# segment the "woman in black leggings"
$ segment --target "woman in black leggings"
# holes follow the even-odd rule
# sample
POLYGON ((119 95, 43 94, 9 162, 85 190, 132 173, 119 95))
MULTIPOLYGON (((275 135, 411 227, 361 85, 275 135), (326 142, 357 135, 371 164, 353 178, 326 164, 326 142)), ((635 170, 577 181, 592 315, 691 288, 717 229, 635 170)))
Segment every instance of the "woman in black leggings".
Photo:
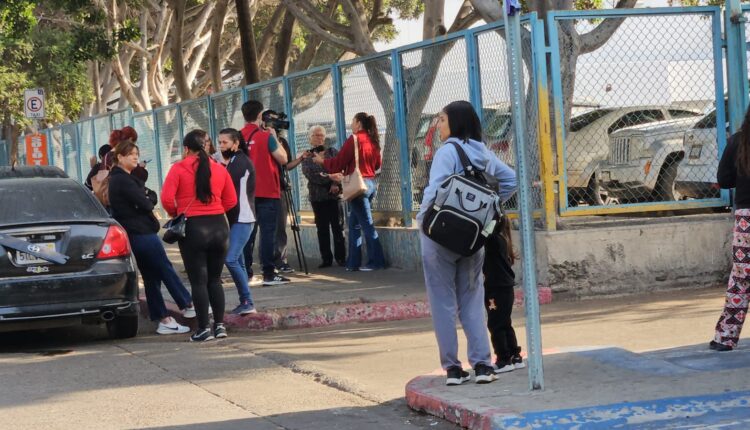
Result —
POLYGON ((237 196, 230 176, 223 166, 210 160, 204 148, 208 134, 202 130, 193 130, 186 135, 183 141, 184 159, 172 166, 165 180, 161 194, 162 204, 166 212, 172 217, 183 213, 187 216, 186 237, 179 241, 179 249, 188 274, 198 321, 198 331, 191 336, 190 341, 204 341, 227 337, 226 329, 223 323, 225 300, 220 278, 228 247, 229 229, 225 213, 237 204, 237 196), (213 311, 214 319, 213 331, 209 326, 209 303, 213 311))

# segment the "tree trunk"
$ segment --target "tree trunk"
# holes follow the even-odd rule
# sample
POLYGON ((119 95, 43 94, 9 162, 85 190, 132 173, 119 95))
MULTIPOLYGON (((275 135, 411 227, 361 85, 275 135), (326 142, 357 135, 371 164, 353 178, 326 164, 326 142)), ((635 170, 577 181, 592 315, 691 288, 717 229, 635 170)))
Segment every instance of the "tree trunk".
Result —
POLYGON ((183 36, 185 13, 186 3, 182 0, 170 0, 170 4, 174 11, 174 16, 171 37, 170 49, 172 61, 172 74, 178 97, 182 100, 188 100, 192 98, 192 93, 187 79, 183 50, 183 36))
POLYGON ((285 14, 280 33, 275 45, 274 63, 272 73, 273 77, 282 76, 286 74, 289 62, 289 53, 292 45, 293 31, 296 19, 293 14, 288 11, 285 14))
POLYGON ((260 82, 260 75, 257 58, 257 51, 254 30, 249 5, 247 0, 235 0, 237 12, 238 26, 240 34, 241 44, 241 53, 244 67, 245 77, 245 82, 249 84, 260 82))
POLYGON ((445 0, 425 0, 425 8, 423 26, 423 40, 433 39, 437 34, 438 30, 440 26, 445 27, 444 20, 444 16, 445 0))

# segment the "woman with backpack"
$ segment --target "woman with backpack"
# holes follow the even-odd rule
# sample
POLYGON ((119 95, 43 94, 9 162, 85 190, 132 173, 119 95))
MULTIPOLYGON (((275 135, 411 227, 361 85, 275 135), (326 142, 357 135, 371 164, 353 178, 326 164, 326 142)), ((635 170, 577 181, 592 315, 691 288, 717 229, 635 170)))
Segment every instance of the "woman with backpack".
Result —
POLYGON ((202 130, 192 130, 183 139, 184 159, 171 166, 164 183, 161 194, 162 206, 169 216, 173 218, 182 213, 187 217, 184 239, 179 240, 178 244, 191 286, 198 322, 198 330, 191 336, 190 341, 199 342, 228 337, 224 323, 225 299, 221 281, 221 277, 229 242, 229 228, 226 213, 237 204, 237 196, 230 175, 223 166, 210 160, 204 148, 208 134, 202 130), (213 330, 209 327, 209 304, 213 311, 214 321, 213 330))
POLYGON ((131 174, 138 164, 139 150, 133 142, 122 142, 115 149, 109 183, 109 193, 112 215, 125 229, 144 284, 149 314, 152 321, 158 321, 157 334, 172 334, 187 333, 190 328, 178 324, 168 313, 161 291, 161 283, 165 285, 176 303, 183 311, 185 317, 195 317, 191 296, 175 271, 157 234, 160 226, 153 212, 156 201, 148 198, 143 181, 131 174))
MULTIPOLYGON (((447 375, 446 385, 458 385, 471 379, 471 375, 464 370, 458 356, 458 342, 456 328, 456 317, 460 320, 468 342, 468 361, 473 368, 476 383, 489 383, 496 380, 492 362, 484 315, 484 289, 482 283, 482 268, 484 260, 484 251, 480 249, 469 256, 463 256, 434 241, 420 227, 420 241, 425 282, 438 344, 441 364, 447 375)), ((434 205, 440 187, 451 175, 464 174, 464 166, 458 151, 462 150, 473 168, 497 179, 499 200, 506 201, 516 190, 516 174, 488 150, 482 140, 481 123, 472 105, 465 101, 457 101, 449 104, 439 113, 437 126, 440 139, 444 144, 435 154, 417 220, 422 228, 427 213, 434 205)))

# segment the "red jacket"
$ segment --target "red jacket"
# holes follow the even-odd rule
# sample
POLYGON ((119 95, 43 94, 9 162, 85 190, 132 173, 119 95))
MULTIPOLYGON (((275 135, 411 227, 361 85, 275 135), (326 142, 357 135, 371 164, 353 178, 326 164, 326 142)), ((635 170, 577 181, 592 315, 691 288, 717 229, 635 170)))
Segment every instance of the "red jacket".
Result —
MULTIPOLYGON (((366 131, 362 130, 357 132, 359 155, 359 170, 364 178, 374 178, 376 171, 380 169, 382 161, 380 151, 371 141, 369 136, 366 131)), ((343 171, 344 175, 350 175, 354 170, 355 164, 353 136, 350 136, 346 141, 336 157, 324 160, 324 166, 327 172, 332 173, 337 173, 343 171)))
POLYGON ((238 204, 234 186, 230 176, 226 169, 218 163, 209 161, 211 173, 210 181, 213 198, 209 203, 205 204, 197 199, 195 191, 195 178, 198 162, 198 156, 191 155, 173 165, 169 171, 162 187, 161 196, 162 205, 166 212, 172 217, 184 212, 187 217, 195 216, 224 214, 238 204))
MULTIPOLYGON (((281 197, 280 186, 280 174, 278 164, 269 150, 268 146, 270 134, 264 130, 259 130, 256 124, 249 123, 240 131, 248 144, 250 152, 250 157, 256 171, 255 198, 269 198, 278 199, 281 197)), ((277 145, 282 145, 279 141, 277 145)))

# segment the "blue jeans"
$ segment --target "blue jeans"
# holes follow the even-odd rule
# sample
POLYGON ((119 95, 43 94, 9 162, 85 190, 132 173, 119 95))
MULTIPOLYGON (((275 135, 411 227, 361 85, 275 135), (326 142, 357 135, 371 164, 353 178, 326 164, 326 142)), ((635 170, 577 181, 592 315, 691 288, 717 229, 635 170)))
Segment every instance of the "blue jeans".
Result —
POLYGON ((254 223, 241 223, 237 222, 231 226, 229 234, 229 246, 227 256, 225 262, 237 289, 239 295, 240 303, 248 302, 252 306, 253 302, 250 290, 248 286, 248 276, 245 264, 243 250, 247 243, 253 230, 254 223))
POLYGON ((368 188, 364 195, 349 202, 350 210, 348 219, 349 239, 347 268, 356 269, 361 266, 362 233, 364 232, 365 239, 367 243, 367 247, 368 261, 367 266, 374 269, 381 269, 385 267, 385 260, 384 253, 377 234, 373 221, 371 204, 375 194, 376 185, 373 179, 363 179, 368 188))
POLYGON ((129 235, 130 244, 139 270, 143 279, 150 319, 155 322, 169 316, 161 291, 161 283, 163 282, 173 299, 180 309, 185 309, 193 302, 190 294, 175 271, 165 251, 161 241, 156 234, 144 234, 140 235, 129 235))
POLYGON ((264 198, 256 198, 255 205, 257 222, 259 226, 260 240, 260 247, 259 252, 264 278, 273 277, 275 273, 274 255, 277 220, 277 215, 280 210, 280 199, 264 198))
POLYGON ((247 272, 248 278, 249 280, 255 275, 252 268, 253 262, 253 256, 255 245, 256 238, 258 230, 258 224, 256 221, 253 228, 249 238, 243 250, 244 258, 244 266, 247 272))

